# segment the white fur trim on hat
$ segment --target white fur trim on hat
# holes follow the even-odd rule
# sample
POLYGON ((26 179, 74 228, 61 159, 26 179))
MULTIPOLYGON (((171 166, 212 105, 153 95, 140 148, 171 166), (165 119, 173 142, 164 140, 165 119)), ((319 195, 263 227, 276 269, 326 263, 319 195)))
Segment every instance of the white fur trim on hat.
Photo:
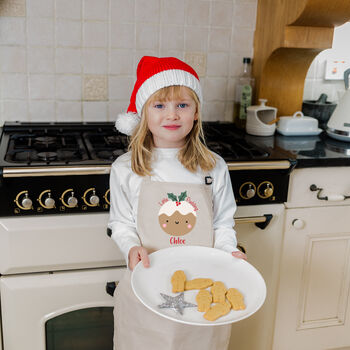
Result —
POLYGON ((162 71, 152 76, 145 81, 140 87, 136 95, 136 101, 135 103, 138 114, 141 115, 142 108, 150 96, 157 91, 163 88, 168 86, 179 85, 188 87, 192 89, 197 95, 200 102, 202 103, 202 96, 201 87, 198 79, 192 74, 186 71, 179 69, 171 69, 162 71))
POLYGON ((130 136, 133 132, 136 127, 139 123, 140 122, 140 118, 138 114, 130 112, 126 113, 122 113, 117 116, 115 124, 116 129, 122 133, 130 136))

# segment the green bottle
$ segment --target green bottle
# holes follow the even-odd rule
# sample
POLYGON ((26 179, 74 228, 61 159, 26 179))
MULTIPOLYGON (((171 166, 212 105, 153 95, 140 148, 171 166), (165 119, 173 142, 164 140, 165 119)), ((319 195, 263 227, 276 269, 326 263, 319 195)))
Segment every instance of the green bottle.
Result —
POLYGON ((245 128, 247 113, 247 107, 252 104, 253 96, 254 78, 251 77, 251 59, 248 57, 243 57, 243 72, 239 78, 235 88, 234 111, 234 122, 237 127, 243 129, 245 128))

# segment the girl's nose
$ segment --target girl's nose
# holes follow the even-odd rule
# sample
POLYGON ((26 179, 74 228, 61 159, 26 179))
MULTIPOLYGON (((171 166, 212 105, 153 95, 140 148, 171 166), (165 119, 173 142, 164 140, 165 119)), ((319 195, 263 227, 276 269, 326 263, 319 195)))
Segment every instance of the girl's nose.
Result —
POLYGON ((173 106, 170 106, 168 109, 167 118, 170 119, 178 119, 179 117, 177 112, 177 108, 173 106))

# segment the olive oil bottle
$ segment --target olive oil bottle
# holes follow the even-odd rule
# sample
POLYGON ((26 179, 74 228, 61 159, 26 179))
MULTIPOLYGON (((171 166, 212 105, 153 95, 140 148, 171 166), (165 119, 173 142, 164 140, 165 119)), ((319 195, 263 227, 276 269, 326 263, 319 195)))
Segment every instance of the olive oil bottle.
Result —
POLYGON ((248 57, 243 57, 243 71, 239 78, 235 88, 234 109, 234 122, 237 127, 241 129, 245 128, 247 113, 247 109, 252 103, 253 97, 254 79, 251 75, 251 59, 248 57))

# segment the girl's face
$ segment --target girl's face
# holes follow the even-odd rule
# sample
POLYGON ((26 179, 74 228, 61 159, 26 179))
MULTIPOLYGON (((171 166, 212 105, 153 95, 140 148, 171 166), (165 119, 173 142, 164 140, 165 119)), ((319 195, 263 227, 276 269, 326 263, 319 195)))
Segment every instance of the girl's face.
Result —
POLYGON ((181 148, 185 143, 186 137, 192 129, 194 122, 198 117, 196 103, 185 86, 180 88, 180 98, 170 98, 165 101, 154 100, 146 106, 147 124, 152 134, 155 147, 162 148, 181 148))

